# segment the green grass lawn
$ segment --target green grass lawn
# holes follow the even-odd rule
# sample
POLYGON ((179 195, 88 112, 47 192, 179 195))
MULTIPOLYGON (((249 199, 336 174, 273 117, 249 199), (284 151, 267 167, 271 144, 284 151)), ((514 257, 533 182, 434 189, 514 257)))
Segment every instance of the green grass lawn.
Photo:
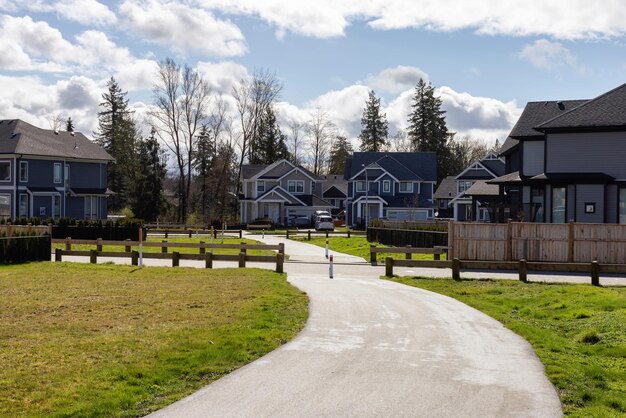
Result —
MULTIPOLYGON (((329 236, 329 249, 335 251, 361 257, 369 262, 370 258, 370 244, 364 236, 353 236, 349 238, 345 237, 329 236)), ((313 237, 308 242, 306 235, 293 237, 292 239, 316 245, 325 248, 326 237, 313 237)), ((405 259, 405 254, 377 253, 377 262, 384 262, 386 257, 390 256, 395 259, 405 259)), ((415 259, 434 260, 433 255, 429 254, 413 254, 411 258, 415 259)), ((374 243, 378 246, 386 246, 379 243, 374 243)), ((445 255, 441 255, 441 259, 445 260, 445 255)))
POLYGON ((42 262, 0 268, 0 389, 0 417, 59 417, 140 416, 165 406, 276 348, 290 339, 304 326, 308 312, 306 295, 287 283, 285 275, 259 269, 200 269, 147 267, 141 270, 131 266, 42 262))
MULTIPOLYGON (((160 242, 164 240, 173 243, 197 243, 201 241, 206 243, 210 243, 210 237, 191 238, 185 237, 177 237, 161 238, 149 237, 147 242, 160 242)), ((249 244, 261 244, 260 242, 250 239, 228 238, 224 238, 224 244, 239 244, 242 242, 249 244)), ((168 252, 178 251, 180 253, 198 253, 200 250, 193 248, 172 248, 168 248, 168 252)), ((247 250, 248 255, 274 255, 276 252, 269 250, 247 250)), ((85 251, 97 248, 95 245, 78 244, 80 245, 72 245, 72 250, 85 251)), ((214 254, 236 254, 240 251, 236 249, 228 249, 214 248, 214 254)), ((103 251, 113 251, 120 252, 124 251, 124 246, 119 246, 103 245, 103 251)), ((150 247, 144 246, 142 251, 149 252, 161 252, 161 247, 150 247)), ((59 248, 65 249, 65 243, 52 244, 52 249, 59 248)), ((214 241, 215 244, 220 244, 223 242, 219 236, 214 241)), ((132 249, 137 250, 138 246, 133 246, 132 249)))
POLYGON ((545 366, 547 375, 558 390, 566 415, 580 417, 609 417, 626 416, 626 287, 595 287, 588 285, 531 283, 502 280, 465 280, 458 282, 448 279, 432 279, 405 277, 396 277, 391 280, 450 296, 486 313, 529 341, 545 366))

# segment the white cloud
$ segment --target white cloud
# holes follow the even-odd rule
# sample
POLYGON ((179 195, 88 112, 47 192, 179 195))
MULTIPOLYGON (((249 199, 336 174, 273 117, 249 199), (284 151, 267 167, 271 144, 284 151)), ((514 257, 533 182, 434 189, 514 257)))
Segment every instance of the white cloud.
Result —
POLYGON ((546 70, 552 70, 563 66, 576 67, 576 58, 572 52, 560 43, 551 41, 544 39, 540 39, 531 44, 526 44, 519 54, 520 57, 529 61, 535 67, 546 70))
POLYGON ((97 84, 91 79, 80 76, 75 76, 67 80, 59 81, 57 85, 58 103, 62 109, 72 110, 79 109, 93 109, 97 108, 101 97, 100 90, 97 84))
POLYGON ((212 90, 221 94, 231 94, 233 86, 243 79, 249 76, 247 69, 243 65, 228 61, 214 63, 210 62, 198 62, 196 68, 199 74, 203 76, 212 90))
POLYGON ((60 19, 74 21, 84 25, 104 26, 116 23, 117 19, 115 14, 105 5, 96 0, 62 0, 51 2, 36 0, 24 0, 4 1, 0 0, 0 9, 12 12, 22 10, 30 12, 43 13, 55 13, 60 19))
POLYGON ((154 0, 125 0, 118 9, 125 21, 125 27, 141 36, 147 41, 163 44, 182 54, 188 51, 195 51, 222 56, 235 56, 244 54, 247 50, 244 37, 239 28, 230 21, 216 19, 211 12, 175 2, 161 2, 154 0))
POLYGON ((359 136, 362 113, 370 90, 368 86, 356 84, 340 90, 333 90, 322 95, 311 101, 307 107, 311 113, 315 108, 319 108, 327 113, 330 119, 334 121, 340 131, 345 132, 351 137, 359 136))
POLYGON ((427 82, 429 79, 427 74, 422 70, 416 67, 400 65, 394 68, 388 68, 375 75, 368 76, 367 80, 367 84, 375 90, 392 93, 398 93, 413 87, 422 79, 427 82))

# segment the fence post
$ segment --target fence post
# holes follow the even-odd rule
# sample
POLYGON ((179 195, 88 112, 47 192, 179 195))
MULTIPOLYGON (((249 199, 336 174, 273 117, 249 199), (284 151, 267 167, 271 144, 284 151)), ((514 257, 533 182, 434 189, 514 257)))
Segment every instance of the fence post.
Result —
POLYGON ((393 275, 393 258, 391 257, 386 257, 385 262, 385 275, 388 277, 392 277, 393 275))
POLYGON ((374 245, 370 245, 370 262, 372 263, 376 263, 377 261, 376 252, 373 250, 377 247, 374 245))
POLYGON ((452 276, 453 280, 458 281, 460 280, 460 260, 457 258, 453 258, 452 263, 452 276))
POLYGON ((96 249, 98 251, 102 251, 102 238, 97 238, 97 242, 96 249))
POLYGON ((287 228, 286 233, 286 239, 289 239, 289 231, 287 228))
POLYGON ((162 253, 166 253, 168 252, 167 241, 168 240, 162 240, 161 244, 161 251, 162 253))
POLYGON ((172 267, 177 267, 179 266, 180 258, 180 253, 176 251, 175 250, 172 254, 172 267))
POLYGON ((279 243, 279 253, 284 255, 285 253, 285 247, 284 243, 279 243))
POLYGON ((90 263, 93 264, 97 264, 97 250, 90 249, 90 263))
POLYGON ((311 232, 312 231, 308 230, 308 238, 307 238, 309 242, 311 239, 311 232))
POLYGON ((513 260, 512 253, 512 227, 510 218, 507 222, 506 232, 505 243, 505 261, 509 261, 513 260))
POLYGON ((167 240, 168 236, 168 230, 165 230, 165 237, 167 240))
POLYGON ((347 230, 347 238, 350 238, 351 236, 351 231, 349 230, 347 230))
POLYGON ((519 268, 518 266, 519 274, 519 280, 523 282, 527 282, 527 276, 528 270, 527 261, 524 259, 520 259, 519 262, 519 268))
POLYGON ((239 233, 239 239, 242 239, 242 231, 240 228, 239 233))
POLYGON ((245 242, 241 242, 240 245, 241 245, 240 250, 245 256, 247 253, 247 249, 245 247, 246 243, 245 242))
MULTIPOLYGON (((412 259, 412 254, 410 252, 406 252, 405 255, 405 259, 409 260, 412 259)), ((406 249, 409 250, 412 248, 411 245, 406 245, 406 249)))
MULTIPOLYGON (((125 252, 131 252, 131 246, 132 245, 129 244, 125 245, 125 252)), ((130 242, 131 240, 129 239, 124 240, 130 242)))
POLYGON ((242 252, 239 253, 239 265, 237 265, 241 268, 244 268, 246 265, 246 253, 242 251, 242 252))
POLYGON ((454 221, 448 221, 448 259, 454 259, 454 228, 454 221))
POLYGON ((205 253, 205 268, 209 268, 209 269, 213 267, 213 255, 210 251, 209 253, 205 253))
POLYGON ((62 260, 62 250, 60 248, 56 248, 55 251, 55 262, 61 262, 62 260))
POLYGON ((206 250, 204 246, 205 242, 203 241, 199 241, 200 246, 199 249, 199 254, 204 254, 206 250))
POLYGON ((567 261, 571 263, 572 261, 573 263, 574 255, 574 223, 572 219, 568 224, 568 246, 567 261))
POLYGON ((192 232, 191 228, 188 232, 188 237, 191 238, 192 236, 192 232))
POLYGON ((71 251, 71 237, 67 237, 66 239, 65 248, 66 251, 71 251))
POLYGON ((283 273, 284 254, 283 254, 279 252, 276 257, 276 272, 279 273, 283 273))
POLYGON ((328 238, 329 237, 329 233, 327 230, 325 233, 325 237, 328 238))
POLYGON ((139 255, 138 251, 134 250, 131 253, 131 263, 133 266, 137 266, 138 265, 139 255))
POLYGON ((593 260, 591 264, 591 284, 595 286, 600 286, 599 272, 600 268, 599 264, 597 260, 593 260))

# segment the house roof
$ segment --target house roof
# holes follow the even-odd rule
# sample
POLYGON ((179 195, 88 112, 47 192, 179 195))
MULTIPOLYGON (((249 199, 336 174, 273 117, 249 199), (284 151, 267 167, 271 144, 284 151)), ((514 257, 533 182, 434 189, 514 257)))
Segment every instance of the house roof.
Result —
POLYGON ((509 137, 507 137, 507 138, 502 145, 500 149, 499 156, 503 156, 513 151, 519 144, 519 140, 509 137))
POLYGON ((344 179, 342 174, 331 174, 323 176, 322 175, 322 179, 325 180, 323 191, 324 196, 328 192, 333 188, 334 188, 340 192, 345 196, 347 196, 348 186, 348 182, 344 179))
POLYGON ((605 128, 618 128, 622 129, 626 128, 626 83, 616 88, 578 106, 560 115, 556 115, 552 118, 536 126, 536 129, 541 131, 558 130, 571 130, 605 128))
POLYGON ((341 190, 337 187, 334 185, 324 190, 323 195, 324 198, 343 198, 347 197, 347 193, 341 190))
POLYGON ((517 184, 521 184, 522 182, 519 171, 517 171, 486 181, 489 184, 499 185, 500 184, 506 185, 517 184))
POLYGON ((517 122, 508 136, 514 139, 522 139, 543 138, 543 133, 534 128, 543 123, 567 112, 589 101, 587 100, 564 100, 562 101, 548 101, 528 102, 525 107, 517 122))
POLYGON ((355 152, 346 162, 344 177, 347 181, 363 170, 363 165, 367 166, 375 162, 399 180, 413 180, 436 181, 436 154, 431 152, 355 152))
POLYGON ((79 132, 72 133, 64 131, 57 131, 42 129, 20 120, 6 120, 0 120, 0 154, 16 154, 73 159, 86 159, 91 160, 114 161, 113 157, 97 144, 89 139, 79 132))
POLYGON ((495 184, 489 184, 484 181, 479 180, 474 183, 471 187, 463 193, 467 196, 495 196, 499 195, 499 186, 495 184))
POLYGON ((457 194, 457 188, 456 183, 455 176, 448 176, 442 180, 435 192, 433 196, 436 199, 449 199, 454 198, 457 194))
MULTIPOLYGON (((250 179, 272 166, 276 166, 281 161, 290 166, 276 175, 270 175, 262 174, 258 179, 278 179, 297 168, 315 181, 324 180, 307 169, 301 166, 297 166, 286 160, 282 159, 270 164, 247 164, 242 166, 242 179, 250 179)), ((267 171, 270 172, 274 170, 272 169, 267 171)))
POLYGON ((267 167, 267 165, 257 164, 248 164, 242 166, 242 178, 245 179, 251 178, 262 170, 267 167))
POLYGON ((326 201, 314 195, 300 195, 296 196, 307 206, 316 207, 333 207, 333 205, 332 205, 326 201))

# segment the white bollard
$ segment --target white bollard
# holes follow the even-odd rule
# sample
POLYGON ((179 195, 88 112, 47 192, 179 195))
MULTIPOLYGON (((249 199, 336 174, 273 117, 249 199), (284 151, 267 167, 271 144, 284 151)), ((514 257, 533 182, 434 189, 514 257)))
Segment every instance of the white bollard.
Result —
POLYGON ((329 241, 327 237, 325 245, 325 258, 329 259, 329 241))
POLYGON ((332 279, 333 279, 333 255, 330 255, 329 262, 329 278, 332 279))
POLYGON ((265 231, 263 228, 262 233, 262 237, 264 240, 265 236, 265 231))

